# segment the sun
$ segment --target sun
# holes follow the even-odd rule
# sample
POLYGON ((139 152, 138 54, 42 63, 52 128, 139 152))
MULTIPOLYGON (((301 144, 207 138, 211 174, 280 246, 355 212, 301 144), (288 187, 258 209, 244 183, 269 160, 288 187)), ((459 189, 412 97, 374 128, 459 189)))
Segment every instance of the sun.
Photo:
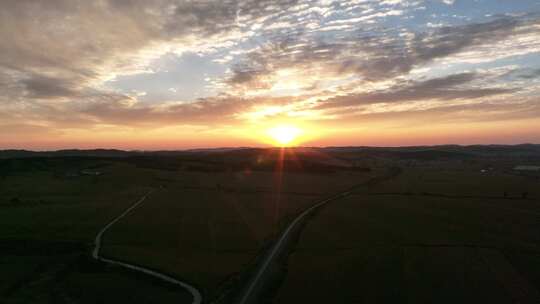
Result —
POLYGON ((302 134, 302 130, 294 126, 288 125, 280 125, 269 129, 267 131, 268 136, 271 137, 274 142, 276 146, 290 146, 294 145, 296 139, 302 134))

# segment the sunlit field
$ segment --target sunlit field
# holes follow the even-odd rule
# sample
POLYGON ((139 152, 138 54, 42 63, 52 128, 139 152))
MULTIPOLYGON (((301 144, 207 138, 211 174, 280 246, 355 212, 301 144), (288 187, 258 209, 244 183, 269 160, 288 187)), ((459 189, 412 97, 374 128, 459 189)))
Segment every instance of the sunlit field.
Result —
POLYGON ((90 259, 91 246, 96 233, 105 224, 151 187, 156 172, 106 160, 57 159, 53 160, 41 159, 1 161, 0 191, 2 198, 0 202, 0 220, 2 224, 0 235, 0 267, 2 271, 0 282, 0 298, 3 303, 104 303, 112 300, 119 302, 152 303, 156 301, 190 302, 191 296, 182 290, 175 290, 166 284, 116 268, 100 264, 90 259), (67 177, 72 173, 88 167, 97 167, 105 173, 99 177, 89 176, 67 177))
POLYGON ((0 281, 0 292, 6 303, 65 301, 91 303, 120 299, 135 303, 170 302, 191 303, 192 297, 185 290, 132 271, 94 261, 90 257, 95 235, 102 227, 151 190, 146 200, 104 234, 102 254, 106 257, 143 266, 174 276, 196 287, 208 301, 235 303, 266 254, 283 232, 302 212, 322 199, 346 192, 312 213, 293 229, 257 290, 257 300, 278 303, 339 301, 344 303, 412 301, 421 303, 483 301, 502 303, 533 300, 540 285, 539 251, 540 196, 539 175, 514 171, 514 164, 530 164, 530 157, 522 158, 523 151, 494 160, 489 151, 468 148, 458 152, 445 149, 331 149, 275 148, 154 155, 135 155, 115 158, 79 157, 0 159, 2 198, 0 202, 1 235, 3 254, 0 259, 5 274, 0 281), (121 294, 133 289, 128 298, 121 294))
POLYGON ((195 158, 180 160, 164 157, 128 160, 101 159, 19 159, 2 161, 0 216, 4 225, 0 237, 8 250, 1 260, 3 267, 10 275, 3 277, 0 287, 8 303, 22 301, 36 301, 59 297, 83 303, 88 303, 119 296, 118 290, 137 286, 142 295, 134 294, 129 298, 135 303, 148 303, 153 299, 185 299, 188 304, 190 297, 182 290, 176 290, 166 284, 145 288, 154 280, 114 267, 100 265, 89 258, 94 236, 98 230, 150 189, 155 190, 145 203, 105 235, 104 252, 106 256, 140 264, 172 274, 193 284, 202 290, 205 296, 216 298, 221 294, 237 287, 241 274, 251 267, 257 257, 293 216, 323 197, 368 179, 372 174, 368 171, 337 171, 325 165, 319 168, 284 167, 275 163, 275 159, 292 157, 277 152, 259 154, 251 161, 256 165, 252 171, 249 167, 239 169, 235 157, 228 161, 232 167, 222 172, 212 173, 221 163, 195 158), (101 172, 98 176, 80 175, 81 170, 89 168, 101 172), (92 291, 85 288, 85 284, 92 284, 92 291), (31 248, 44 248, 36 251, 31 248))
POLYGON ((415 304, 450 303, 539 304, 540 296, 540 0, 98 0, 2 0, 0 6, 0 304, 299 304, 415 304))
POLYGON ((151 196, 146 204, 131 216, 111 230, 105 242, 105 254, 111 256, 128 260, 141 262, 154 268, 166 270, 191 281, 212 296, 237 280, 240 273, 252 264, 257 255, 294 216, 324 196, 343 190, 370 177, 369 173, 336 173, 328 175, 297 173, 283 173, 280 177, 273 173, 252 172, 247 175, 244 171, 232 174, 197 174, 181 173, 177 175, 179 181, 165 183, 164 188, 151 196))
POLYGON ((344 303, 387 303, 402 302, 427 303, 465 303, 482 302, 499 303, 526 302, 537 298, 540 285, 540 238, 536 231, 540 231, 540 181, 536 178, 520 176, 501 171, 481 172, 473 166, 462 165, 454 169, 433 167, 405 168, 399 177, 370 187, 325 208, 307 225, 288 261, 286 277, 273 303, 296 303, 303 300, 312 303, 326 303, 333 301, 344 303))

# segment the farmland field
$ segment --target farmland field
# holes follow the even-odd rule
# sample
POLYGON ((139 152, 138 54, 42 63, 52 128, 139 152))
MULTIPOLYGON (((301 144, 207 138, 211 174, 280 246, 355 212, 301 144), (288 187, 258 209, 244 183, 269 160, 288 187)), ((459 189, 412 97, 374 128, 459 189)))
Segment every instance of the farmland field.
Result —
POLYGON ((287 276, 274 300, 275 303, 296 303, 303 300, 312 303, 340 302, 345 303, 472 303, 476 302, 505 303, 517 302, 534 303, 538 298, 539 281, 540 235, 540 202, 538 180, 517 176, 494 173, 488 176, 468 170, 453 171, 406 169, 399 177, 371 187, 324 208, 306 226, 294 251, 289 257, 287 276), (522 198, 522 192, 528 192, 527 199, 522 198))
POLYGON ((103 227, 146 194, 150 193, 142 203, 108 229, 103 238, 101 253, 104 257, 142 266, 178 279, 198 289, 206 302, 235 303, 276 241, 299 214, 324 198, 335 197, 331 202, 316 210, 297 226, 258 287, 253 302, 366 303, 448 303, 452 302, 535 303, 540 287, 540 177, 512 170, 514 163, 532 163, 528 158, 489 158, 469 152, 473 156, 452 152, 415 152, 396 150, 339 149, 320 150, 301 149, 284 151, 259 149, 204 153, 129 154, 120 157, 58 156, 0 159, 0 251, 0 298, 2 303, 104 303, 117 302, 144 303, 192 303, 192 296, 186 290, 141 273, 95 261, 91 257, 95 236, 103 227))
POLYGON ((0 214, 3 229, 0 233, 1 243, 16 253, 4 252, 0 260, 7 275, 1 280, 2 297, 11 303, 30 300, 26 294, 42 298, 44 302, 61 297, 66 301, 94 303, 119 295, 118 291, 142 284, 138 290, 146 296, 133 295, 130 299, 136 303, 146 303, 152 299, 179 298, 189 302, 191 297, 182 290, 163 284, 153 285, 151 279, 110 266, 105 266, 90 260, 89 255, 95 235, 103 226, 151 189, 155 190, 141 206, 106 233, 102 251, 105 256, 146 266, 173 275, 197 286, 207 296, 216 296, 233 282, 291 217, 322 197, 363 181, 372 175, 368 172, 338 172, 332 173, 270 172, 245 170, 211 173, 205 172, 206 162, 185 162, 178 167, 162 165, 160 161, 122 161, 106 159, 33 159, 7 160, 2 162, 0 214), (100 171, 100 175, 92 176, 79 174, 84 168, 100 171), (66 241, 70 250, 61 250, 66 241), (119 284, 116 291, 111 285, 119 284))
POLYGON ((104 255, 131 261, 138 261, 158 269, 164 269, 199 286, 209 295, 213 295, 232 280, 254 260, 261 250, 291 217, 326 195, 339 191, 366 180, 369 174, 341 174, 337 173, 327 177, 307 174, 283 174, 281 183, 276 182, 274 174, 260 173, 207 176, 184 174, 178 176, 185 182, 167 183, 165 187, 151 196, 139 210, 111 229, 105 239, 104 255))
POLYGON ((31 161, 11 161, 9 168, 4 170, 0 180, 2 200, 0 204, 0 217, 2 225, 0 240, 2 277, 0 281, 0 298, 3 303, 107 303, 111 301, 134 301, 138 303, 153 303, 157 299, 189 302, 192 296, 181 290, 176 290, 165 284, 112 267, 106 266, 90 260, 90 252, 93 239, 99 229, 149 189, 152 180, 144 170, 139 170, 137 177, 130 174, 138 171, 130 166, 110 162, 86 160, 80 161, 35 160, 31 161), (67 177, 66 172, 77 171, 80 167, 97 166, 105 173, 101 176, 89 176, 67 177))

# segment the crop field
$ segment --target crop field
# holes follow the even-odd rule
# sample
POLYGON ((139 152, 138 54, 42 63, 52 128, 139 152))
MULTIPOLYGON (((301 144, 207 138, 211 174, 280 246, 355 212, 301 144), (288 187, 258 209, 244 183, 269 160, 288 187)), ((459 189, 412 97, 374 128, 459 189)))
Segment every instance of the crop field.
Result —
POLYGON ((512 169, 514 161, 472 160, 454 152, 441 154, 448 160, 439 161, 440 153, 407 152, 407 157, 383 154, 379 150, 367 152, 298 149, 297 153, 281 154, 276 149, 231 152, 163 154, 157 155, 136 154, 120 157, 36 157, 0 160, 0 269, 0 303, 191 303, 192 297, 187 291, 143 274, 94 261, 90 255, 97 232, 151 190, 144 202, 110 228, 104 235, 101 254, 106 257, 143 266, 174 277, 196 287, 206 302, 228 303, 236 299, 276 239, 297 216, 314 204, 337 193, 348 192, 307 217, 294 231, 279 257, 274 260, 261 288, 262 301, 277 303, 448 303, 452 302, 535 303, 540 285, 540 181, 538 175, 524 176, 512 169), (410 161, 410 155, 426 159, 410 161))
POLYGON ((284 173, 279 180, 275 173, 250 173, 205 175, 184 173, 179 174, 176 182, 170 182, 149 197, 147 201, 135 212, 112 228, 105 238, 104 254, 115 258, 142 263, 156 269, 165 270, 192 283, 202 289, 210 297, 215 296, 237 278, 238 274, 251 264, 261 250, 272 238, 293 216, 323 197, 366 180, 371 175, 364 173, 338 173, 328 176, 293 173, 284 173))
POLYGON ((116 302, 153 303, 157 300, 183 302, 191 302, 191 296, 184 291, 130 272, 97 263, 89 258, 93 239, 100 228, 126 208, 150 188, 154 176, 146 170, 137 169, 129 165, 99 161, 13 161, 9 170, 4 169, 0 178, 0 220, 2 227, 0 234, 0 268, 2 272, 0 279, 0 298, 2 303, 105 303, 116 302), (99 165, 104 174, 100 176, 67 176, 66 172, 76 172, 82 168, 99 165))
POLYGON ((322 197, 345 189, 370 177, 371 172, 354 172, 314 173, 262 171, 242 170, 206 172, 199 167, 206 162, 198 162, 195 170, 184 163, 169 168, 170 162, 119 161, 118 160, 84 159, 33 159, 4 161, 0 178, 0 214, 2 247, 8 248, 0 257, 3 274, 0 284, 1 303, 47 303, 51 301, 81 303, 106 303, 105 299, 115 299, 137 303, 154 303, 158 299, 190 302, 191 298, 186 292, 134 273, 92 261, 90 255, 94 237, 101 228, 151 189, 156 189, 141 206, 114 226, 105 236, 103 251, 104 255, 156 269, 192 283, 208 296, 215 296, 229 286, 251 263, 277 232, 296 214, 322 197), (101 173, 98 175, 81 175, 80 171, 89 168, 101 173))
POLYGON ((527 198, 540 199, 540 180, 536 178, 521 176, 503 171, 489 171, 483 172, 465 167, 461 170, 451 169, 423 168, 408 168, 402 173, 400 177, 374 186, 367 190, 370 192, 413 194, 423 194, 421 193, 467 196, 491 197, 494 198, 522 198, 525 192, 527 198))
POLYGON ((0 280, 0 298, 5 304, 24 303, 107 303, 113 301, 117 303, 150 303, 161 302, 190 303, 192 297, 188 293, 160 282, 152 280, 146 277, 89 260, 87 252, 88 247, 78 242, 48 241, 9 241, 3 240, 1 248, 3 253, 0 257, 0 266, 2 273, 0 280))
POLYGON ((540 204, 538 179, 498 173, 487 175, 473 171, 405 170, 399 177, 358 191, 352 196, 328 205, 308 222, 293 253, 289 256, 287 275, 274 299, 273 303, 296 303, 300 301, 312 303, 472 303, 476 302, 495 303, 535 303, 539 299, 540 279, 540 204))
POLYGON ((100 170, 107 172, 101 176, 88 176, 68 177, 64 175, 50 170, 21 172, 0 178, 1 189, 0 216, 2 220, 3 228, 1 232, 3 238, 48 239, 87 241, 92 240, 96 232, 112 218, 130 205, 133 201, 150 189, 152 179, 147 176, 144 171, 134 174, 134 169, 121 165, 109 165, 100 170))

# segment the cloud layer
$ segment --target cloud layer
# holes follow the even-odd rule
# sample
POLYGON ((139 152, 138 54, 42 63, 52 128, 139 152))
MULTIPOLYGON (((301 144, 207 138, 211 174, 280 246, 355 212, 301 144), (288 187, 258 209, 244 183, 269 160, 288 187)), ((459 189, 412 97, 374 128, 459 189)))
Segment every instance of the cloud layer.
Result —
POLYGON ((496 7, 488 1, 481 1, 474 10, 453 1, 379 1, 253 0, 199 1, 155 0, 52 1, 5 0, 0 14, 0 142, 6 144, 22 136, 58 136, 107 127, 132 130, 189 126, 204 129, 237 129, 249 123, 293 119, 337 126, 341 120, 349 126, 369 121, 407 126, 407 118, 436 115, 447 121, 479 122, 538 119, 540 84, 540 13, 534 1, 525 1, 514 9, 496 7), (177 87, 161 87, 160 83, 174 84, 177 73, 200 75, 198 99, 188 100, 176 97, 177 87), (182 60, 187 53, 196 56, 220 68, 192 67, 172 73, 175 64, 162 64, 167 56, 182 60), (168 81, 155 81, 151 91, 125 89, 117 84, 119 80, 131 81, 129 88, 136 87, 141 75, 168 81))

